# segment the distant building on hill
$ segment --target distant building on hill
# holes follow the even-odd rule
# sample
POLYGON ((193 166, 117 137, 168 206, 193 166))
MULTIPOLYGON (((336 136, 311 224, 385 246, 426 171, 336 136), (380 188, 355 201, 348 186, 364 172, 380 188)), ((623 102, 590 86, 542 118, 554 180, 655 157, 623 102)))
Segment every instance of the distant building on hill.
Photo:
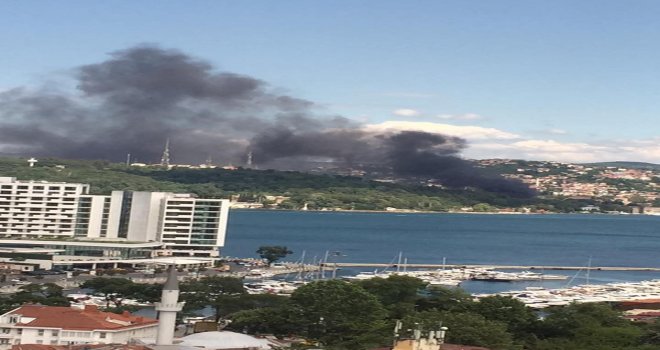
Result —
POLYGON ((228 215, 229 201, 222 199, 201 199, 189 194, 180 194, 165 192, 147 192, 113 191, 111 195, 90 195, 88 184, 19 181, 10 177, 0 177, 0 258, 3 248, 12 249, 39 248, 62 251, 64 255, 76 256, 119 257, 125 258, 148 257, 154 248, 163 246, 170 256, 217 257, 219 248, 224 245, 228 215))
POLYGON ((643 210, 643 214, 650 215, 660 215, 660 207, 644 207, 643 210))

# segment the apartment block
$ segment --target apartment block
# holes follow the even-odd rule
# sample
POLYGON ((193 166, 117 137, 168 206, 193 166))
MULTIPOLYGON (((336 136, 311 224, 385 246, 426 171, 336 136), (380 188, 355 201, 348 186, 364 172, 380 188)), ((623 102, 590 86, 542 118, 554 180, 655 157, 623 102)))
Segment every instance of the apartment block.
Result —
POLYGON ((24 238, 30 236, 66 237, 75 235, 79 204, 81 198, 88 197, 89 185, 39 182, 19 182, 14 178, 0 177, 0 234, 9 237, 24 238))
POLYGON ((166 250, 174 256, 190 256, 215 257, 219 255, 218 249, 224 245, 228 215, 229 201, 221 199, 201 199, 189 194, 162 192, 115 191, 110 195, 89 195, 89 185, 82 184, 21 181, 8 177, 0 177, 0 245, 7 240, 45 239, 141 242, 162 242, 166 250))

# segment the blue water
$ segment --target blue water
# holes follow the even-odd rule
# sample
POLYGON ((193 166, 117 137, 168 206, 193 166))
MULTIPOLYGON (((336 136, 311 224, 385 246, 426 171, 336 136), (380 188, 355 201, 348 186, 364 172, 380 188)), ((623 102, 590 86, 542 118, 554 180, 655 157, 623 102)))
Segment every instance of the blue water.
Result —
MULTIPOLYGON (((255 250, 261 245, 284 245, 295 252, 289 260, 297 260, 304 249, 309 263, 315 256, 319 260, 327 251, 339 253, 331 254, 329 261, 387 263, 392 262, 400 251, 412 263, 441 263, 444 256, 450 264, 553 265, 587 266, 589 259, 593 266, 619 266, 660 267, 660 217, 652 216, 583 215, 512 215, 434 214, 361 213, 349 212, 231 211, 224 256, 256 257, 255 250)), ((591 272, 590 281, 596 283, 660 278, 659 273, 607 272, 591 272)), ((467 282, 464 288, 488 291, 511 289, 511 283, 487 283, 467 282)), ((575 278, 575 283, 583 283, 586 277, 584 273, 575 278)), ((567 282, 548 282, 553 286, 567 282)), ((575 274, 564 270, 564 274, 575 274)))

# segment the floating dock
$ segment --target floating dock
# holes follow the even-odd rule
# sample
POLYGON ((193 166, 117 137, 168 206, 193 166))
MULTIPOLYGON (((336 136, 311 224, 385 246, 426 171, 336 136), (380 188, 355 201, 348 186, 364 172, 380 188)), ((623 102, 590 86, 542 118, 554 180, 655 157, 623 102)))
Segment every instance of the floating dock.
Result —
POLYGON ((567 270, 612 271, 660 272, 660 267, 630 267, 608 266, 567 266, 545 265, 499 265, 467 264, 408 264, 366 263, 339 263, 330 262, 326 263, 322 263, 321 267, 329 269, 358 267, 371 268, 385 268, 414 269, 469 269, 474 268, 504 270, 567 270))

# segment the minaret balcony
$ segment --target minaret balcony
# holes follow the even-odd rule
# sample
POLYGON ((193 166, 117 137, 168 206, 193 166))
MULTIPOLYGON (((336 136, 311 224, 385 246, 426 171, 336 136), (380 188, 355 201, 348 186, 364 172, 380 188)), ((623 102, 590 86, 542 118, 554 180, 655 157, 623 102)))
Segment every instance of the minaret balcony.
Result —
POLYGON ((176 312, 181 311, 185 303, 186 302, 168 303, 162 303, 158 302, 154 304, 155 306, 155 310, 160 312, 165 311, 171 311, 176 312))

